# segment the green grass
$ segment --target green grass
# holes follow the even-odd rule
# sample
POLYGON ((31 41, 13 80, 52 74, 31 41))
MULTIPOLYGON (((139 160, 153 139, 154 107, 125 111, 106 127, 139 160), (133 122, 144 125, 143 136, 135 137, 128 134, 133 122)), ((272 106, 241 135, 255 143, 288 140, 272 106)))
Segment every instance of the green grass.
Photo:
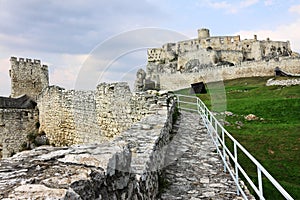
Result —
MULTIPOLYGON (((204 94, 198 95, 211 110, 219 112, 226 110, 234 113, 234 116, 226 117, 226 121, 230 122, 231 125, 225 127, 267 170, 288 192, 294 199, 300 199, 300 86, 291 86, 287 87, 277 86, 265 86, 266 81, 271 77, 258 77, 254 78, 247 78, 224 81, 225 88, 221 85, 224 83, 212 83, 208 85, 208 94, 204 94), (262 119, 252 121, 247 121, 243 117, 251 113, 262 119), (243 126, 239 127, 236 124, 237 121, 243 122, 243 126), (227 97, 222 99, 217 97, 227 97)), ((250 162, 245 155, 241 155, 240 161, 247 172, 256 183, 256 168, 250 162)), ((269 183, 264 178, 264 193, 267 199, 283 199, 269 183)), ((186 90, 177 91, 182 94, 188 93, 186 88, 186 90)))

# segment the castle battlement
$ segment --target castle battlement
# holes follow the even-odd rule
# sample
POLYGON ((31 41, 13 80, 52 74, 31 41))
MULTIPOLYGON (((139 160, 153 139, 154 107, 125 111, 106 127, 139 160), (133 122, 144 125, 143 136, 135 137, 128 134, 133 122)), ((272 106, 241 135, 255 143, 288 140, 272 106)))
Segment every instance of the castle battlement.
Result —
POLYGON ((49 84, 48 70, 48 66, 47 65, 43 65, 41 64, 41 60, 37 59, 11 57, 10 59, 11 65, 11 69, 9 72, 11 79, 11 97, 18 97, 25 94, 29 95, 31 98, 35 99, 40 92, 41 92, 43 88, 47 87, 49 84))
POLYGON ((37 59, 23 58, 11 57, 10 60, 10 62, 16 64, 14 65, 21 64, 28 64, 32 65, 35 64, 35 66, 41 65, 41 60, 37 59))

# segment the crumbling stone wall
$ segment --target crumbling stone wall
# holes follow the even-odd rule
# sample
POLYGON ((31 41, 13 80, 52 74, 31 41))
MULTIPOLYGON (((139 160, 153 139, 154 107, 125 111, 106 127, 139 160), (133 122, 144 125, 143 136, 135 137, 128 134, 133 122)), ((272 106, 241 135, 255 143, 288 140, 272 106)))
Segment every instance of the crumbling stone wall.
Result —
POLYGON ((208 82, 220 81, 233 79, 237 78, 248 77, 273 76, 275 67, 279 66, 285 71, 295 74, 300 74, 300 58, 290 58, 288 59, 282 59, 279 61, 275 61, 273 60, 268 62, 264 61, 251 62, 251 61, 246 62, 242 62, 241 64, 233 66, 216 66, 200 70, 196 72, 192 73, 175 73, 171 74, 163 73, 159 74, 160 80, 160 85, 161 89, 166 90, 176 90, 190 87, 190 84, 203 81, 207 83, 208 82))
POLYGON ((101 142, 100 131, 100 127, 97 123, 96 114, 95 109, 96 111, 95 92, 93 91, 84 91, 66 90, 56 86, 52 86, 45 89, 40 95, 38 99, 38 108, 40 113, 39 117, 40 125, 40 130, 45 132, 49 140, 50 144, 53 144, 57 146, 94 142, 101 142))
POLYGON ((0 144, 2 147, 2 157, 6 158, 7 157, 11 156, 11 155, 20 151, 24 142, 27 140, 27 136, 31 131, 35 129, 36 124, 38 121, 38 110, 34 109, 6 109, 0 108, 0 144))
POLYGON ((131 128, 110 142, 101 144, 79 145, 68 147, 50 147, 45 146, 29 151, 25 151, 16 155, 11 158, 0 160, 0 164, 2 167, 0 174, 0 198, 9 200, 12 199, 37 199, 46 197, 53 199, 91 199, 122 199, 126 200, 137 199, 155 199, 158 192, 160 171, 164 165, 165 152, 166 146, 170 138, 169 134, 172 128, 172 118, 174 110, 175 102, 170 99, 170 104, 166 104, 166 98, 162 106, 158 107, 155 113, 134 124, 131 128))
MULTIPOLYGON (((96 107, 97 119, 103 134, 106 137, 112 137, 125 130, 129 128, 134 122, 138 121, 150 112, 149 107, 151 103, 154 104, 146 95, 132 94, 129 87, 128 83, 122 82, 117 83, 113 83, 109 84, 105 83, 102 83, 97 86, 96 95, 96 107)), ((148 96, 149 97, 156 98, 152 96, 148 96)))
POLYGON ((18 97, 25 94, 29 96, 35 100, 37 95, 41 92, 43 88, 47 87, 49 85, 48 68, 46 65, 42 65, 40 60, 38 60, 34 59, 34 60, 21 58, 17 59, 16 57, 11 57, 10 61, 11 63, 11 68, 9 72, 11 79, 11 97, 18 97))
POLYGON ((67 90, 54 86, 49 87, 44 90, 39 97, 38 102, 38 107, 40 114, 40 131, 44 131, 49 138, 50 144, 54 144, 58 146, 85 143, 91 143, 95 142, 100 143, 104 141, 109 140, 123 131, 129 128, 134 122, 138 121, 148 114, 152 113, 151 109, 156 105, 157 99, 156 95, 140 94, 132 94, 127 83, 113 83, 109 84, 103 83, 98 85, 96 91, 83 91, 67 90))

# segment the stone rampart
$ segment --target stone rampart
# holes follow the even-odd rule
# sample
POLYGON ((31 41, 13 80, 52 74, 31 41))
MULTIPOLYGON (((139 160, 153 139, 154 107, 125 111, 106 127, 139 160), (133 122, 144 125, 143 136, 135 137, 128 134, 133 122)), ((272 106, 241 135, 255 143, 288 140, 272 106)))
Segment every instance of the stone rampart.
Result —
POLYGON ((243 62, 234 66, 216 66, 202 69, 197 72, 191 73, 177 73, 169 74, 165 73, 159 74, 160 80, 160 85, 161 89, 166 90, 176 90, 185 88, 189 88, 192 83, 203 81, 207 83, 208 82, 227 80, 238 78, 247 77, 272 76, 275 74, 274 71, 275 67, 280 66, 281 69, 290 73, 299 74, 300 72, 300 58, 288 59, 282 59, 278 61, 270 60, 269 62, 263 61, 251 61, 243 62))
POLYGON ((91 200, 96 199, 155 199, 158 192, 160 170, 164 163, 164 150, 169 140, 169 134, 172 128, 172 118, 175 105, 174 101, 169 100, 170 104, 166 106, 166 100, 163 106, 157 107, 154 114, 149 115, 133 125, 130 129, 117 136, 113 141, 101 144, 79 145, 68 147, 57 147, 43 146, 30 151, 25 151, 17 154, 10 158, 0 160, 1 169, 0 174, 0 198, 5 200, 14 199, 37 199, 47 197, 53 199, 72 199, 76 200, 89 199, 91 200))
POLYGON ((56 86, 52 86, 45 89, 40 95, 38 99, 39 118, 40 124, 40 130, 45 132, 49 140, 50 144, 53 144, 57 146, 61 146, 84 143, 100 141, 100 127, 97 123, 95 109, 96 111, 95 95, 95 91, 84 91, 66 90, 56 86))
POLYGON ((138 93, 132 94, 127 83, 113 83, 109 84, 103 83, 98 85, 96 91, 83 91, 67 90, 54 86, 49 87, 44 90, 39 97, 38 102, 38 107, 40 114, 40 132, 44 131, 49 139, 50 144, 58 146, 96 142, 100 143, 107 140, 110 140, 114 137, 130 127, 134 122, 138 121, 147 115, 152 113, 152 109, 157 106, 158 98, 156 95, 149 95, 145 93, 138 93))

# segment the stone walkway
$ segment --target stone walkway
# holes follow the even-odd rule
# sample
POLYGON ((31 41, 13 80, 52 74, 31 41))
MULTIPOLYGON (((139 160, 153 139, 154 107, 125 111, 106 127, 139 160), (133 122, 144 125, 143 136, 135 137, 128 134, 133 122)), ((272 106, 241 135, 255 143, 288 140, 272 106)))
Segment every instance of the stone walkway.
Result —
POLYGON ((181 111, 181 115, 173 128, 174 136, 167 151, 166 161, 167 163, 163 172, 165 184, 164 192, 160 195, 160 200, 164 200, 207 199, 221 200, 228 199, 244 199, 236 195, 236 187, 230 175, 223 172, 223 167, 221 159, 216 152, 216 149, 202 122, 197 114, 181 111))

